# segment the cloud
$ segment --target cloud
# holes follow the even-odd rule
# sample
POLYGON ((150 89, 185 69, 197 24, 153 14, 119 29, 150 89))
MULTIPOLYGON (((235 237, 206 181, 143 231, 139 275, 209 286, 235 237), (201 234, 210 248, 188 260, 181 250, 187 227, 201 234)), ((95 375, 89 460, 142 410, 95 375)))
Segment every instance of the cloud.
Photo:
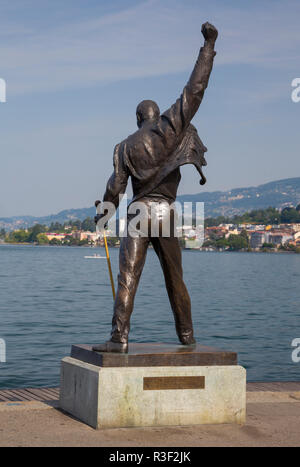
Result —
MULTIPOLYGON (((93 8, 88 19, 80 20, 50 21, 44 29, 31 22, 29 17, 24 20, 16 14, 14 23, 4 23, 5 27, 0 26, 1 34, 0 50, 1 60, 1 74, 8 82, 10 95, 23 93, 44 92, 69 88, 86 87, 101 83, 187 71, 191 68, 202 40, 200 31, 202 22, 208 19, 216 24, 220 32, 220 36, 217 47, 218 53, 216 65, 245 64, 267 67, 292 69, 299 60, 300 50, 300 42, 298 30, 298 21, 300 10, 299 2, 289 1, 278 3, 274 0, 255 4, 254 8, 229 7, 215 0, 209 3, 203 1, 195 3, 189 0, 148 0, 118 11, 93 17, 93 8)), ((39 4, 31 0, 29 5, 39 4)), ((3 15, 1 22, 6 22, 3 15)))

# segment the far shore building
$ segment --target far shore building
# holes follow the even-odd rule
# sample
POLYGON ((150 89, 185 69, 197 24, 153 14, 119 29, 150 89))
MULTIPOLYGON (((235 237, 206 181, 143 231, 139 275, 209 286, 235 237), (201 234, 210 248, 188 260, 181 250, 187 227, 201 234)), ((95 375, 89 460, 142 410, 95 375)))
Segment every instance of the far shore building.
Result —
POLYGON ((212 226, 214 227, 206 227, 205 230, 205 238, 207 239, 213 236, 216 238, 222 238, 228 233, 228 229, 226 227, 222 226, 216 226, 218 227, 212 226))
POLYGON ((274 244, 277 247, 284 245, 295 240, 292 230, 286 230, 275 228, 277 229, 273 228, 269 230, 257 231, 252 232, 250 236, 250 246, 254 249, 258 249, 262 247, 264 243, 274 244))
POLYGON ((78 230, 73 232, 72 233, 73 238, 74 238, 80 241, 85 240, 86 240, 93 243, 97 242, 100 236, 99 235, 97 232, 83 231, 78 230))
POLYGON ((296 242, 300 241, 300 231, 296 231, 298 232, 294 233, 293 237, 296 242))
POLYGON ((251 236, 250 239, 250 245, 252 249, 257 249, 261 248, 263 244, 267 242, 267 235, 265 231, 254 231, 251 236))
POLYGON ((238 235, 240 234, 240 230, 236 227, 231 227, 227 232, 225 235, 226 240, 228 238, 229 238, 230 235, 238 235))
POLYGON ((292 230, 294 232, 299 232, 300 230, 300 225, 299 223, 296 223, 292 224, 280 224, 277 226, 276 227, 280 229, 287 230, 292 230))
POLYGON ((272 229, 268 235, 268 243, 272 243, 276 245, 276 246, 283 245, 290 242, 294 240, 294 233, 292 230, 282 229, 272 229))
POLYGON ((63 233, 59 233, 53 232, 54 233, 48 232, 46 232, 45 235, 47 237, 48 241, 55 239, 59 241, 65 240, 64 239, 68 236, 70 236, 70 234, 63 233))

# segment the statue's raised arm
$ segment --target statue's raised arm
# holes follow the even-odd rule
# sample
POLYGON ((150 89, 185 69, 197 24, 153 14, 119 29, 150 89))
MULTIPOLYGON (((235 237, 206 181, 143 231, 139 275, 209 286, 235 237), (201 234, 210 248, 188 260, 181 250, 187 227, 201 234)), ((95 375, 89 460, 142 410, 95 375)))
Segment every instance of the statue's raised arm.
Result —
POLYGON ((213 65, 213 61, 216 54, 214 47, 218 34, 217 29, 207 21, 202 27, 202 33, 205 40, 204 45, 200 50, 197 60, 188 82, 179 98, 172 107, 162 114, 160 124, 162 130, 168 138, 172 139, 171 134, 178 137, 184 132, 197 111, 203 98, 204 92, 207 87, 213 65))

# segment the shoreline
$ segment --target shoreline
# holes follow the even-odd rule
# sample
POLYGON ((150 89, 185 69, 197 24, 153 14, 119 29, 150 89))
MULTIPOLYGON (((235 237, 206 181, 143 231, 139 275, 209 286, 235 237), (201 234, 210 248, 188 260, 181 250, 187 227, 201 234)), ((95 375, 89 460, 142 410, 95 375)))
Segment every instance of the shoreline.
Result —
MULTIPOLYGON (((279 250, 275 251, 269 250, 271 251, 255 250, 219 250, 215 249, 211 250, 205 250, 197 248, 186 248, 182 247, 181 250, 184 251, 196 251, 202 253, 255 253, 260 254, 264 253, 271 254, 287 254, 298 255, 299 253, 292 251, 287 251, 279 250)), ((1 245, 10 246, 8 245, 15 246, 25 246, 40 247, 59 248, 63 247, 72 248, 86 248, 95 249, 106 248, 103 246, 77 245, 51 245, 47 244, 41 245, 36 243, 4 242, 0 242, 0 247, 1 245)), ((120 245, 114 246, 116 245, 110 245, 109 248, 119 249, 120 245)))

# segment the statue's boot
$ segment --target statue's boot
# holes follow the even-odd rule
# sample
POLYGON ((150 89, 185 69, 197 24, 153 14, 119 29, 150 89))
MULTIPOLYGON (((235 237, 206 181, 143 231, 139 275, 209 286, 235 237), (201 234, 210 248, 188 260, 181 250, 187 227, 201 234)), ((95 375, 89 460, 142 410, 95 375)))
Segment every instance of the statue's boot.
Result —
POLYGON ((184 345, 188 346, 189 345, 196 345, 196 341, 194 337, 192 336, 181 336, 180 339, 181 344, 184 345))
POLYGON ((128 345, 129 344, 125 343, 114 342, 110 340, 102 344, 100 344, 92 347, 92 350, 98 352, 110 352, 123 353, 127 353, 128 351, 128 345))

